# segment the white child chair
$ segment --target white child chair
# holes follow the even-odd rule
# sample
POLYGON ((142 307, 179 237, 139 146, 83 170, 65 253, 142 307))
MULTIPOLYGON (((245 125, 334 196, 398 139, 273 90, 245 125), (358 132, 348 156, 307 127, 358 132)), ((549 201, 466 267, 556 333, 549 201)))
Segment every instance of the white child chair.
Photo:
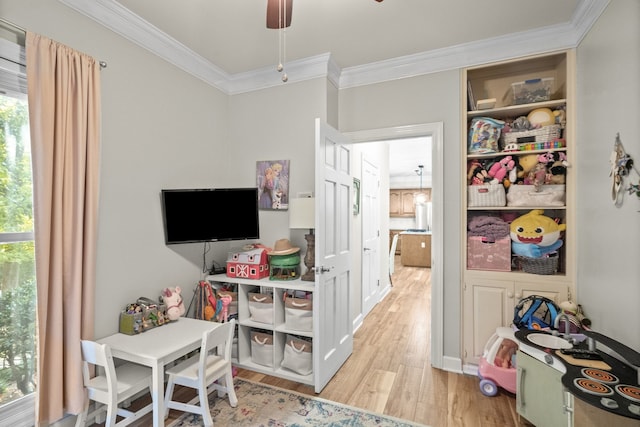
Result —
POLYGON ((229 402, 232 407, 236 407, 238 403, 234 388, 233 381, 231 357, 231 349, 235 327, 235 318, 229 322, 223 323, 211 331, 203 333, 200 352, 196 355, 167 370, 168 380, 165 398, 166 418, 170 409, 176 409, 182 411, 199 414, 203 417, 204 426, 209 427, 213 426, 208 400, 208 394, 217 388, 219 397, 229 396, 229 402), (187 403, 171 400, 173 393, 176 384, 198 390, 198 397, 187 403), (199 406, 194 403, 199 402, 199 406))
POLYGON ((134 412, 120 406, 123 402, 128 401, 137 394, 145 390, 151 393, 152 375, 151 369, 134 363, 128 363, 115 367, 110 347, 108 345, 86 340, 81 341, 83 361, 83 382, 88 394, 83 410, 78 416, 76 422, 76 427, 84 427, 88 419, 93 419, 97 415, 106 410, 106 418, 105 427, 123 427, 152 411, 152 403, 134 412), (94 365, 96 371, 103 371, 91 377, 90 365, 94 365), (96 402, 96 408, 89 414, 90 401, 96 402), (122 417, 122 421, 116 422, 118 416, 122 417))

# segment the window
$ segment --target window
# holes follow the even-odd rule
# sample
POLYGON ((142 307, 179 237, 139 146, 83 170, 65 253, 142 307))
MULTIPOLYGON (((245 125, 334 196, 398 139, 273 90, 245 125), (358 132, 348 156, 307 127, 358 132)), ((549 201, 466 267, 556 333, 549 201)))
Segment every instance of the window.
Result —
POLYGON ((33 221, 31 161, 24 52, 24 48, 15 43, 0 39, 0 281, 0 421, 0 426, 9 425, 14 426, 33 425, 36 363, 36 289, 33 221))

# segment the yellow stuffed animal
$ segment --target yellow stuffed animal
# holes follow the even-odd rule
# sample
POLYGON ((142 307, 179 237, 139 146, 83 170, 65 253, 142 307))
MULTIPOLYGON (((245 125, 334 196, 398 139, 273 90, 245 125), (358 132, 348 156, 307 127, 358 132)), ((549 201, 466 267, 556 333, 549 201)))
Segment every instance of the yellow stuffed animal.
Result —
POLYGON ((534 169, 539 162, 538 155, 536 154, 526 154, 528 155, 519 156, 518 161, 518 170, 517 177, 518 181, 520 181, 527 177, 530 172, 534 169))
POLYGON ((563 242, 560 238, 560 232, 566 230, 566 224, 558 224, 552 219, 544 215, 544 211, 540 209, 536 209, 515 219, 510 226, 510 235, 512 242, 512 251, 514 254, 531 258, 539 258, 562 247, 563 242))

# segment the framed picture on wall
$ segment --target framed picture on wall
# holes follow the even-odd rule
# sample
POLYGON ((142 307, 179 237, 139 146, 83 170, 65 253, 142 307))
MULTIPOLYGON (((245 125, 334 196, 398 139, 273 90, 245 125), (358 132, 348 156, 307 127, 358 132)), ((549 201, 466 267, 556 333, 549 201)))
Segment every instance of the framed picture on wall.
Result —
POLYGON ((270 160, 268 161, 257 161, 256 174, 256 181, 258 190, 259 204, 259 209, 266 210, 287 210, 289 198, 289 160, 270 160))

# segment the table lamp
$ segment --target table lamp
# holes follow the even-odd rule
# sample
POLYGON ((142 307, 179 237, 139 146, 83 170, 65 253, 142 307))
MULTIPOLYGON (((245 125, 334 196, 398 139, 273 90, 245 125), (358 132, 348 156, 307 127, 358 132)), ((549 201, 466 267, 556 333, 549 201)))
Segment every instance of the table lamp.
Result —
POLYGON ((315 259, 315 237, 313 233, 315 226, 315 198, 309 197, 305 198, 297 198, 289 200, 289 224, 291 229, 309 229, 309 233, 304 236, 307 243, 307 251, 304 258, 304 263, 308 270, 301 276, 301 280, 308 281, 315 281, 315 273, 314 269, 315 259))

